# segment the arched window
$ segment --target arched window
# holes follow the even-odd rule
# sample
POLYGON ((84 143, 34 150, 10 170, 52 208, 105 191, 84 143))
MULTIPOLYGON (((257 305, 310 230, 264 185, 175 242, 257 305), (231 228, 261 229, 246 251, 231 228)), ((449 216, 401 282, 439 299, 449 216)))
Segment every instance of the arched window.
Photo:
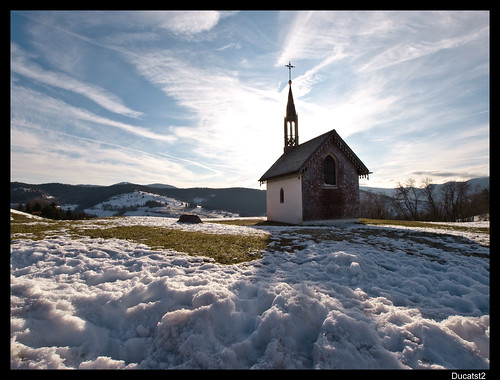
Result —
POLYGON ((284 192, 283 188, 280 188, 280 203, 284 203, 284 192))
POLYGON ((323 168, 324 184, 326 185, 333 186, 337 186, 337 164, 336 160, 333 155, 330 154, 325 157, 323 163, 323 168))

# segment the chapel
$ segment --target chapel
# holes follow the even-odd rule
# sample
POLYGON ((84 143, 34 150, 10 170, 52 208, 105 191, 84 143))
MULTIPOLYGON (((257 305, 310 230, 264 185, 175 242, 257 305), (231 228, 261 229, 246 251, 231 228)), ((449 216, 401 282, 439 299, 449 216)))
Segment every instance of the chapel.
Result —
MULTIPOLYGON (((327 224, 359 222, 359 178, 368 177, 371 172, 356 155, 334 129, 299 145, 298 122, 298 116, 295 108, 292 91, 292 82, 290 76, 289 81, 288 99, 284 121, 284 152, 278 159, 262 176, 259 180, 261 184, 266 183, 267 220, 271 221, 302 225, 327 224)), ((289 70, 293 67, 288 63, 289 70)))

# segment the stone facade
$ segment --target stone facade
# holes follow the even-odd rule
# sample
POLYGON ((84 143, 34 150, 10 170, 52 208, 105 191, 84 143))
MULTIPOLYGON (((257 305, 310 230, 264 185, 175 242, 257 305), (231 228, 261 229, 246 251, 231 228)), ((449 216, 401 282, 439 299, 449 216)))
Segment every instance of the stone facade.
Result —
POLYGON ((359 218, 359 180, 356 168, 352 161, 347 158, 344 153, 331 138, 327 143, 322 146, 311 158, 302 174, 302 191, 303 197, 302 201, 303 217, 303 222, 326 220, 350 220, 359 218), (333 154, 337 159, 337 186, 325 185, 324 181, 323 166, 323 161, 328 154, 333 154))

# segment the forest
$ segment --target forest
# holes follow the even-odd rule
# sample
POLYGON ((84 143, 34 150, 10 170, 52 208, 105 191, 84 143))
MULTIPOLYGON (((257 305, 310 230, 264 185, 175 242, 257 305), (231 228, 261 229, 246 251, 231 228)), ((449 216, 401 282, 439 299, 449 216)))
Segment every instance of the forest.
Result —
POLYGON ((70 209, 64 210, 57 206, 55 202, 50 202, 42 200, 35 199, 29 201, 24 204, 20 203, 17 207, 17 210, 40 216, 46 218, 56 220, 74 220, 87 219, 91 218, 91 216, 82 211, 73 211, 70 209))
POLYGON ((404 182, 400 182, 390 195, 368 191, 363 192, 360 203, 360 214, 361 218, 434 221, 444 222, 489 220, 490 200, 490 193, 489 189, 472 186, 467 182, 452 181, 439 185, 434 184, 430 178, 426 178, 418 185, 415 179, 410 178, 404 182))

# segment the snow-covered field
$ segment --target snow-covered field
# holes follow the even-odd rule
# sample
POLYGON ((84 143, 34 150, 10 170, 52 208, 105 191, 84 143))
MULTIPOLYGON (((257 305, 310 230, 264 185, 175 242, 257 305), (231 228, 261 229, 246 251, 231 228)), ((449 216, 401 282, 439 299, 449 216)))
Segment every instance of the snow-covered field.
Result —
MULTIPOLYGON (((443 234, 442 230, 426 230, 353 224, 331 227, 247 227, 205 223, 201 225, 180 225, 170 218, 146 217, 127 217, 105 221, 109 225, 137 223, 172 228, 195 229, 211 233, 242 234, 271 234, 271 243, 261 259, 234 265, 221 265, 209 259, 167 250, 155 251, 144 245, 116 239, 93 239, 62 234, 41 240, 17 239, 11 242, 11 368, 18 368, 326 368, 476 368, 489 369, 489 236, 475 233, 443 234)), ((44 222, 34 218, 32 223, 44 222)))

